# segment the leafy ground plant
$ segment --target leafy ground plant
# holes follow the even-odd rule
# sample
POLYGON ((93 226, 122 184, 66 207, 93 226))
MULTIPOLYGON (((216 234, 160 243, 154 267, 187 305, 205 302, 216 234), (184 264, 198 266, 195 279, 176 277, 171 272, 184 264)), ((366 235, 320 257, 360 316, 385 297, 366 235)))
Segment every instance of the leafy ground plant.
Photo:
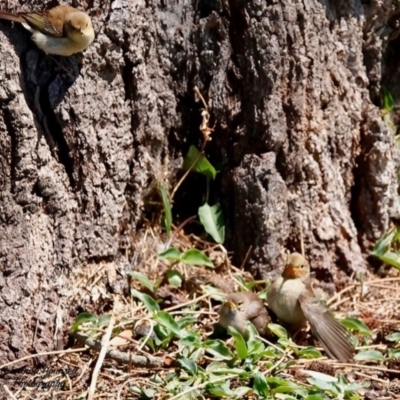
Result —
MULTIPOLYGON (((186 300, 167 307, 164 299, 156 294, 169 282, 160 276, 148 276, 143 273, 132 273, 131 302, 119 317, 121 325, 134 331, 140 326, 146 325, 148 330, 134 337, 134 341, 128 346, 130 352, 143 355, 160 361, 161 368, 138 368, 133 365, 123 368, 119 367, 120 373, 122 398, 145 399, 296 399, 363 399, 368 394, 375 394, 381 399, 394 398, 400 373, 400 336, 397 309, 388 307, 388 301, 397 302, 400 291, 400 280, 387 282, 372 277, 349 285, 344 294, 337 295, 331 301, 330 307, 337 310, 340 303, 340 313, 349 316, 341 321, 352 333, 357 352, 353 363, 344 364, 325 358, 323 352, 307 337, 300 343, 292 338, 282 326, 275 324, 269 326, 276 335, 274 340, 268 341, 258 336, 257 331, 250 324, 248 339, 243 338, 234 328, 225 333, 217 326, 218 317, 216 309, 224 295, 219 289, 209 285, 201 286, 200 291, 190 292, 185 284, 191 269, 198 277, 205 269, 184 264, 181 286, 174 293, 185 293, 186 300)), ((77 319, 74 330, 82 326, 87 335, 100 335, 106 319, 85 315, 77 319)), ((224 272, 224 280, 230 278, 244 286, 260 289, 261 285, 249 280, 247 275, 234 269, 230 275, 224 272)), ((103 367, 110 371, 115 371, 116 366, 107 360, 103 367)), ((113 336, 117 336, 123 327, 114 328, 113 336)), ((214 274, 219 274, 217 270, 207 270, 214 274)), ((126 347, 119 351, 128 351, 126 347)))

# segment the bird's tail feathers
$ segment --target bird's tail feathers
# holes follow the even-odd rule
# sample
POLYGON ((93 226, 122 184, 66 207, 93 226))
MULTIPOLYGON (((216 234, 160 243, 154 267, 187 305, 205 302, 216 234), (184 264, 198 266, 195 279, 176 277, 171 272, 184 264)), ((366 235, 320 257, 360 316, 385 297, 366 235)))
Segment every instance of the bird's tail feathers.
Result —
POLYGON ((21 16, 4 11, 1 11, 0 9, 0 19, 8 20, 16 22, 22 23, 26 22, 24 18, 21 16))

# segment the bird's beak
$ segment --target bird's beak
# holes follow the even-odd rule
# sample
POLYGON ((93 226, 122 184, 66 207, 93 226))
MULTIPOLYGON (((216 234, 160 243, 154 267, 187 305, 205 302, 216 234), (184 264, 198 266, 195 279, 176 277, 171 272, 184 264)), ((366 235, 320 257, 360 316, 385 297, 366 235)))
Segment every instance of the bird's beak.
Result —
POLYGON ((237 310, 237 307, 235 303, 231 301, 228 301, 224 304, 229 308, 235 310, 237 310))
POLYGON ((297 277, 297 268, 292 264, 287 264, 285 267, 282 275, 286 277, 286 278, 293 279, 297 277))

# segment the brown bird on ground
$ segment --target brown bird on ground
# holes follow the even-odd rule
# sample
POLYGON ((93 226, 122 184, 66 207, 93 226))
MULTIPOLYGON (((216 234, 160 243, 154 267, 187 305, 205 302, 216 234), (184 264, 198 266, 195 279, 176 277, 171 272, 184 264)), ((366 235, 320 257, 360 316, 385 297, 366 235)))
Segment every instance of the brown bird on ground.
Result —
POLYGON ((246 337, 247 335, 246 329, 250 321, 256 328, 260 335, 264 336, 269 334, 269 330, 267 326, 271 321, 270 317, 262 300, 253 292, 248 291, 246 292, 238 292, 227 295, 227 300, 221 307, 219 313, 219 324, 225 328, 232 327, 236 329, 242 336, 246 337))
POLYGON ((41 50, 48 54, 67 56, 83 51, 93 42, 95 36, 90 17, 87 13, 66 5, 61 5, 43 12, 38 12, 14 14, 3 11, 0 11, 0 19, 3 19, 21 23, 23 27, 32 33, 32 39, 41 50))
POLYGON ((329 357, 340 360, 342 362, 347 362, 353 358, 354 348, 349 340, 349 335, 347 331, 335 318, 329 309, 316 298, 311 285, 310 272, 310 266, 306 259, 299 253, 294 253, 289 255, 286 265, 281 277, 277 278, 270 286, 267 293, 267 300, 269 308, 273 311, 280 320, 294 329, 298 329, 304 327, 308 322, 314 335, 321 343, 329 357))

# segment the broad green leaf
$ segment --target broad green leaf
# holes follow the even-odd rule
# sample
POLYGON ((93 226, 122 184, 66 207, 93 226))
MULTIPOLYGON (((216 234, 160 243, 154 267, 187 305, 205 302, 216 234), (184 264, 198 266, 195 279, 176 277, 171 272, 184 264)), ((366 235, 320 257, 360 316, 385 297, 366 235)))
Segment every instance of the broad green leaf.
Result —
POLYGON ((193 352, 190 356, 190 357, 194 362, 198 362, 200 359, 204 357, 205 351, 203 348, 199 348, 193 352))
POLYGON ((198 371, 198 368, 196 363, 192 360, 188 358, 182 357, 177 360, 178 362, 183 368, 185 370, 192 375, 196 375, 198 371))
POLYGON ((211 179, 215 179, 216 171, 212 164, 207 160, 205 156, 198 151, 196 147, 192 145, 189 150, 184 160, 183 169, 188 170, 192 167, 192 171, 198 172, 211 179))
POLYGON ((136 298, 143 302, 146 307, 148 311, 153 312, 161 310, 158 304, 153 298, 146 294, 140 292, 135 289, 131 288, 131 295, 136 298))
MULTIPOLYGON (((197 316, 187 315, 185 315, 177 321, 177 323, 180 329, 184 328, 189 325, 193 324, 197 322, 198 318, 197 316)), ((193 332, 192 332, 190 336, 192 336, 198 339, 199 339, 199 336, 193 332)))
POLYGON ((329 400, 329 398, 325 395, 321 393, 321 394, 316 395, 316 394, 309 395, 304 399, 307 400, 329 400))
POLYGON ((307 378, 307 381, 311 384, 319 389, 324 391, 328 391, 334 394, 338 394, 338 390, 333 382, 327 382, 327 381, 314 378, 307 378))
POLYGON ((233 393, 230 389, 226 387, 226 382, 225 385, 215 385, 215 386, 208 389, 208 392, 214 396, 215 396, 218 398, 232 398, 233 393))
POLYGON ((160 184, 159 187, 160 192, 163 204, 164 212, 164 222, 166 231, 168 235, 169 236, 171 232, 172 216, 170 198, 169 200, 169 195, 164 185, 160 184))
POLYGON ((218 203, 210 207, 206 202, 203 206, 199 207, 198 214, 199 218, 207 233, 213 238, 216 243, 222 244, 225 239, 225 226, 224 219, 221 207, 218 203))
POLYGON ((388 251, 382 255, 378 256, 377 256, 381 261, 398 269, 400 269, 400 254, 390 251, 388 251))
POLYGON ((283 379, 277 377, 271 376, 265 378, 270 388, 275 388, 279 386, 285 386, 289 384, 289 382, 283 379))
POLYGON ((153 315, 153 319, 161 325, 168 329, 178 337, 180 338, 184 338, 188 336, 188 332, 182 329, 180 329, 179 325, 177 323, 170 314, 164 311, 159 311, 153 315))
POLYGON ((235 374, 239 376, 246 376, 250 374, 244 369, 240 368, 229 368, 226 363, 222 363, 222 362, 217 361, 211 363, 207 366, 206 371, 215 375, 220 374, 226 375, 230 375, 235 374))
POLYGON ((216 384, 209 384, 207 388, 208 388, 209 393, 217 397, 218 398, 227 398, 231 399, 233 397, 233 393, 230 388, 230 384, 231 384, 229 380, 228 380, 222 383, 216 384))
POLYGON ((400 341, 400 332, 393 332, 393 333, 386 336, 385 338, 386 340, 395 342, 400 341))
POLYGON ((366 350, 368 351, 359 352, 359 353, 355 355, 354 360, 361 361, 380 361, 385 359, 383 355, 380 351, 374 350, 366 350))
POLYGON ((196 335, 191 334, 187 336, 181 339, 180 339, 179 343, 183 346, 192 347, 192 346, 196 346, 196 347, 201 344, 200 338, 196 335))
POLYGON ((156 389, 148 388, 131 387, 130 390, 132 392, 139 395, 141 400, 150 400, 156 397, 157 391, 156 389))
POLYGON ((267 325, 269 326, 268 327, 274 335, 275 334, 278 338, 287 339, 288 337, 288 335, 286 329, 280 325, 271 323, 267 325))
POLYGON ((351 329, 356 331, 360 334, 369 336, 373 336, 373 332, 365 325, 365 323, 355 318, 346 318, 339 321, 342 325, 348 329, 351 329))
POLYGON ((180 261, 181 259, 181 253, 176 248, 172 247, 159 254, 158 255, 158 259, 162 260, 165 259, 171 260, 174 261, 180 261))
POLYGON ((185 252, 181 258, 182 261, 190 265, 198 266, 202 266, 202 265, 214 268, 213 264, 210 260, 204 253, 199 250, 195 249, 190 249, 185 252))
POLYGON ((148 279, 148 277, 141 273, 137 271, 131 271, 127 274, 136 280, 140 282, 139 283, 148 289, 152 292, 154 292, 154 286, 152 282, 148 279))
POLYGON ((202 345, 202 347, 206 349, 206 351, 218 358, 223 359, 230 360, 234 358, 234 356, 227 346, 220 340, 206 340, 202 345))
MULTIPOLYGON (((304 389, 296 385, 291 384, 286 386, 284 385, 280 386, 272 391, 275 395, 279 393, 292 393, 301 396, 301 398, 303 398, 307 395, 307 391, 304 389)), ((294 397, 294 399, 297 399, 297 397, 294 397)))
POLYGON ((302 358, 311 359, 318 358, 322 357, 322 354, 320 352, 320 351, 313 347, 308 347, 304 349, 302 349, 300 350, 297 355, 302 358))
POLYGON ((266 397, 269 395, 269 390, 267 382, 263 374, 257 373, 255 377, 254 378, 254 389, 255 391, 259 396, 266 397))
POLYGON ((77 332, 82 324, 88 323, 89 322, 96 326, 97 326, 98 322, 98 318, 96 315, 89 313, 85 312, 80 314, 79 314, 75 320, 74 324, 71 326, 70 331, 73 332, 77 332))
POLYGON ((400 358, 400 348, 398 349, 388 349, 388 357, 389 359, 400 358))
POLYGON ((178 271, 169 269, 169 270, 166 271, 166 273, 169 285, 174 286, 172 287, 180 288, 182 284, 183 280, 182 274, 178 271))
POLYGON ((234 343, 237 354, 239 358, 243 360, 247 358, 248 356, 248 352, 245 340, 244 339, 240 333, 235 329, 231 327, 227 327, 229 328, 227 329, 228 333, 232 335, 234 339, 234 343))
POLYGON ((383 255, 388 249, 396 233, 394 230, 383 235, 377 242, 373 248, 371 253, 376 256, 379 257, 383 255))
POLYGON ((253 324, 249 324, 248 329, 249 334, 249 338, 247 341, 247 347, 249 355, 258 355, 263 353, 265 349, 265 347, 262 341, 257 338, 258 333, 256 329, 253 324))

